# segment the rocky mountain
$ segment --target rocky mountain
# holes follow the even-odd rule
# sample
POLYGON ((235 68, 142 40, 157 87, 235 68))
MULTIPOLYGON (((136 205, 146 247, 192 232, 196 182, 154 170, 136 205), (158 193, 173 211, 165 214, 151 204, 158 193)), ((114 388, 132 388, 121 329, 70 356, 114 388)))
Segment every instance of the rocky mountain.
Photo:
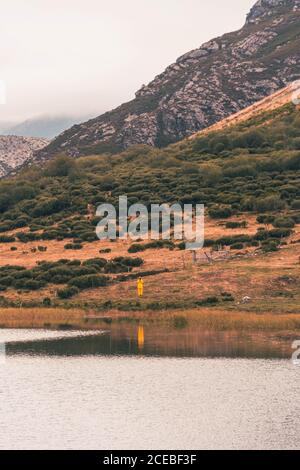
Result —
POLYGON ((0 177, 3 177, 9 174, 13 173, 32 157, 34 152, 40 150, 49 144, 49 140, 45 139, 32 138, 15 136, 0 136, 0 177))
POLYGON ((240 30, 209 41, 197 49, 182 56, 149 84, 144 86, 137 92, 134 100, 121 106, 114 110, 80 125, 76 125, 59 136, 45 149, 35 157, 39 160, 46 160, 56 153, 65 152, 73 156, 106 152, 116 152, 136 144, 147 144, 160 147, 179 140, 211 125, 249 106, 300 78, 300 0, 259 0, 253 7, 247 17, 246 23, 240 30))
MULTIPOLYGON (((296 105, 300 103, 300 81, 295 81, 290 85, 246 108, 220 121, 215 124, 200 131, 188 137, 189 140, 193 140, 204 135, 206 135, 212 132, 221 131, 237 125, 241 124, 254 118, 258 118, 261 114, 270 112, 282 107, 290 103, 294 103, 296 105)), ((264 120, 262 124, 265 124, 264 120)))

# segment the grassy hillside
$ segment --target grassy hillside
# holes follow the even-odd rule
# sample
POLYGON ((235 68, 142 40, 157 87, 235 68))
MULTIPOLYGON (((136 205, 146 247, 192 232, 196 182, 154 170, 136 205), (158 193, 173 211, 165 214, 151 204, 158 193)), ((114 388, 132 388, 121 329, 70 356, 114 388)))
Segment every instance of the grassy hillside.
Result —
POLYGON ((293 105, 286 105, 278 109, 261 114, 235 126, 178 143, 162 150, 140 145, 115 156, 100 155, 81 158, 75 161, 62 155, 43 169, 31 168, 13 179, 0 182, 0 301, 3 307, 30 306, 57 306, 83 308, 94 311, 109 312, 150 311, 203 308, 209 306, 219 309, 279 313, 298 313, 300 305, 300 234, 300 111, 293 105), (87 220, 87 204, 97 205, 105 201, 117 204, 119 195, 128 195, 129 203, 141 202, 147 205, 158 202, 205 203, 207 208, 205 249, 199 255, 198 264, 192 264, 190 255, 179 242, 134 243, 117 241, 100 242, 95 235, 96 218, 87 220), (136 294, 136 277, 141 274, 145 280, 145 297, 138 301, 136 294), (245 296, 250 297, 249 304, 242 301, 245 296), (226 253, 217 251, 220 245, 226 253))

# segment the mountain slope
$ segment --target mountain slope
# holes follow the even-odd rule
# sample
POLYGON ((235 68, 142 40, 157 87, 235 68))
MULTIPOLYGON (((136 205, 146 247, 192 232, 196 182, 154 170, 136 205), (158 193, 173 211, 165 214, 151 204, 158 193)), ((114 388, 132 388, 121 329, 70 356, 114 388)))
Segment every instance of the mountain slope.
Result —
POLYGON ((211 125, 271 94, 285 86, 289 83, 300 78, 300 32, 299 28, 300 10, 300 0, 259 0, 250 11, 245 26, 240 30, 210 41, 199 48, 182 56, 149 84, 138 91, 134 100, 114 110, 80 125, 74 126, 55 139, 46 150, 37 155, 38 160, 48 159, 52 155, 63 151, 73 156, 79 156, 93 153, 116 152, 136 144, 147 144, 161 147, 179 140, 211 125))
MULTIPOLYGON (((289 93, 285 90, 267 99, 264 107, 259 105, 260 112, 247 111, 248 119, 237 120, 233 125, 178 142, 162 149, 139 145, 114 156, 99 155, 75 159, 63 156, 54 159, 44 167, 28 168, 15 177, 0 182, 0 307, 43 306, 83 307, 93 312, 124 311, 124 316, 138 307, 136 300, 136 279, 140 276, 145 278, 147 292, 140 304, 141 309, 155 311, 161 309, 170 313, 179 307, 183 309, 208 305, 226 305, 236 299, 236 308, 240 310, 244 296, 250 297, 252 303, 246 306, 261 314, 266 308, 273 313, 283 312, 300 313, 300 107, 289 101, 289 93), (197 255, 202 266, 191 269, 191 254, 184 250, 186 243, 172 240, 99 241, 96 236, 95 227, 99 219, 93 216, 99 204, 106 202, 118 207, 119 196, 127 195, 129 204, 142 203, 149 207, 155 203, 202 203, 206 205, 205 249, 197 255)), ((52 318, 48 317, 44 322, 53 325, 52 318)))
POLYGON ((13 135, 27 137, 34 137, 41 138, 52 139, 68 128, 76 123, 84 121, 84 118, 76 118, 69 116, 57 116, 53 117, 46 116, 27 120, 18 124, 11 126, 7 126, 1 134, 8 135, 13 135))
POLYGON ((293 102, 293 100, 298 101, 300 96, 300 81, 296 81, 296 82, 261 100, 241 111, 230 116, 203 130, 196 133, 189 137, 191 140, 211 132, 220 131, 232 126, 237 125, 243 122, 258 116, 263 113, 275 110, 283 106, 293 102))
POLYGON ((39 150, 49 144, 49 140, 43 139, 25 137, 15 136, 0 136, 0 177, 6 176, 8 174, 13 172, 23 165, 27 161, 32 158, 34 152, 39 150))

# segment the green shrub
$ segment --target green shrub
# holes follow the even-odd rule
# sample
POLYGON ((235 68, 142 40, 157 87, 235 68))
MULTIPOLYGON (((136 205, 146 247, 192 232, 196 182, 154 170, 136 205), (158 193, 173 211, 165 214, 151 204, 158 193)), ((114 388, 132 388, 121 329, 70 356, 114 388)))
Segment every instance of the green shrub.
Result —
POLYGON ((70 280, 68 284, 71 286, 79 287, 77 288, 81 289, 86 289, 99 287, 106 286, 109 280, 109 278, 105 276, 101 275, 84 275, 86 276, 82 276, 76 277, 70 280))
POLYGON ((14 281, 14 278, 11 276, 3 276, 5 277, 1 277, 0 280, 1 285, 4 286, 8 287, 13 285, 14 281))
POLYGON ((251 237, 248 235, 244 235, 240 234, 242 235, 235 235, 231 237, 222 237, 216 240, 214 244, 217 245, 227 246, 231 246, 238 243, 247 243, 251 241, 251 237))
POLYGON ((215 296, 211 296, 196 302, 196 305, 203 306, 210 306, 215 305, 219 303, 219 299, 215 296))
POLYGON ((16 241, 15 238, 16 237, 10 236, 1 235, 0 238, 0 243, 11 243, 16 241))
POLYGON ((133 244, 129 247, 128 252, 131 253, 135 253, 145 251, 146 249, 145 245, 139 244, 133 244))
POLYGON ((233 214, 233 212, 231 208, 229 207, 212 207, 208 212, 210 217, 213 219, 225 219, 231 217, 233 214))
POLYGON ((293 210, 297 210, 300 209, 300 199, 296 200, 291 203, 291 207, 293 210))
POLYGON ((14 278, 17 279, 33 279, 35 276, 35 274, 33 270, 27 269, 29 270, 25 270, 19 271, 14 273, 14 278))
POLYGON ((89 259, 83 262, 83 265, 86 266, 95 266, 100 269, 104 268, 107 264, 107 260, 103 258, 92 258, 94 259, 89 259))
POLYGON ((37 217, 50 215, 55 213, 60 212, 67 207, 68 207, 68 203, 65 199, 51 198, 45 198, 37 203, 31 213, 32 217, 37 217))
POLYGON ((19 240, 20 242, 25 243, 38 240, 39 239, 39 235, 34 233, 28 232, 20 232, 16 234, 16 236, 19 240))
POLYGON ((69 266, 74 266, 72 267, 76 266, 77 267, 81 266, 81 261, 76 259, 72 260, 67 260, 66 264, 69 266))
POLYGON ((144 260, 141 258, 122 257, 117 257, 113 259, 113 262, 119 264, 129 267, 139 267, 143 265, 144 264, 144 260))
POLYGON ((275 216, 265 215, 259 215, 256 220, 259 224, 263 224, 268 225, 273 224, 274 220, 275 220, 275 216))
POLYGON ((246 221, 241 221, 243 222, 227 222, 226 224, 226 228, 228 229, 245 228, 246 228, 248 224, 247 223, 246 221))
POLYGON ((64 249, 69 250, 79 250, 83 248, 83 245, 78 243, 69 243, 64 246, 64 249))
POLYGON ((244 244, 242 243, 235 243, 231 245, 231 249, 234 250, 242 250, 244 248, 244 244))
POLYGON ((45 176, 60 177, 69 176, 76 168, 76 163, 73 158, 63 155, 59 155, 53 160, 49 163, 45 171, 45 176))
POLYGON ((283 228, 279 229, 273 229, 269 231, 269 234, 270 238, 284 238, 288 237, 292 234, 292 230, 287 228, 283 228))
POLYGON ((133 268, 129 268, 129 267, 119 263, 112 262, 108 262, 105 266, 104 271, 106 273, 110 273, 114 274, 126 272, 130 271, 133 268))
POLYGON ((72 287, 67 287, 63 289, 57 291, 57 294, 60 299, 68 299, 76 295, 80 292, 78 288, 74 286, 70 286, 72 287))
POLYGON ((275 219, 273 223, 273 226, 277 228, 294 228, 295 224, 294 220, 290 218, 284 217, 279 217, 275 219))
POLYGON ((255 203, 255 210, 258 212, 265 212, 276 211, 281 210, 285 208, 285 202, 277 195, 271 195, 261 198, 257 199, 255 203))
POLYGON ((273 241, 269 241, 271 242, 265 244, 262 246, 262 250, 266 253, 270 252, 274 252, 278 251, 278 244, 273 241))
POLYGON ((141 252, 146 250, 149 249, 154 249, 167 248, 171 249, 175 248, 175 244, 172 241, 168 240, 154 240, 156 241, 152 241, 145 244, 133 244, 129 247, 128 252, 131 253, 141 252))
POLYGON ((14 287, 17 289, 29 290, 34 291, 38 290, 46 286, 46 282, 42 281, 38 281, 33 279, 19 279, 14 282, 14 287))
POLYGON ((234 296, 230 293, 226 292, 224 292, 220 295, 222 296, 222 300, 225 302, 234 302, 235 300, 234 296))

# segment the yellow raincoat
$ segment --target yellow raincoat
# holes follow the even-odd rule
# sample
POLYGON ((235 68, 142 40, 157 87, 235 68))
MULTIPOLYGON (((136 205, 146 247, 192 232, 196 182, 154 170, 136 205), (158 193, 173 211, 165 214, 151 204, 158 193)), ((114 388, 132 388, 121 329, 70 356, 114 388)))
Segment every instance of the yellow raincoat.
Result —
POLYGON ((144 287, 144 283, 143 279, 139 278, 137 282, 138 296, 141 297, 143 296, 144 287))

